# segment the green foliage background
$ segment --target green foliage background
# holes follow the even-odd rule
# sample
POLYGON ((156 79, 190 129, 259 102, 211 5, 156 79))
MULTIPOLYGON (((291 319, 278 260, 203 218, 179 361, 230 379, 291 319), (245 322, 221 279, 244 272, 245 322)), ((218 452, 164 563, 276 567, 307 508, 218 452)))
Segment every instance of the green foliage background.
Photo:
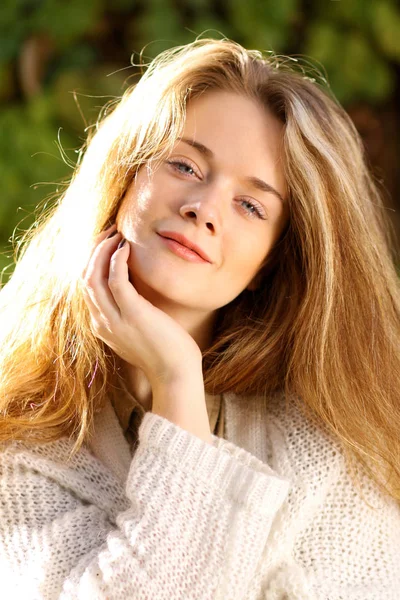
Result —
POLYGON ((108 100, 120 96, 136 72, 129 61, 138 62, 138 53, 144 48, 145 59, 152 57, 165 48, 192 41, 201 33, 211 37, 230 37, 247 47, 274 51, 279 53, 312 57, 318 67, 323 68, 333 90, 343 105, 362 101, 378 107, 390 100, 398 86, 400 58, 400 8, 396 0, 115 0, 18 0, 3 0, 0 11, 0 168, 2 187, 0 206, 0 270, 4 269, 4 280, 10 274, 12 259, 11 235, 18 235, 32 223, 35 205, 43 201, 49 201, 71 175, 87 127, 94 123, 100 109, 108 100), (31 77, 37 68, 37 77, 31 77), (35 67, 29 66, 32 59, 35 67))

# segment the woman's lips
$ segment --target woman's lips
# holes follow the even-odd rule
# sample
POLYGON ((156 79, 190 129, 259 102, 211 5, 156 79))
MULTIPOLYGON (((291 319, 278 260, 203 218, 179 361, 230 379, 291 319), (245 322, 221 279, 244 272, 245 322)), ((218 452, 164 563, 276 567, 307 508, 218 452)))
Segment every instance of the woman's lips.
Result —
POLYGON ((194 251, 190 249, 176 241, 159 235, 160 238, 165 245, 173 252, 178 256, 190 262, 195 262, 199 263, 210 264, 209 262, 205 260, 201 257, 194 251))

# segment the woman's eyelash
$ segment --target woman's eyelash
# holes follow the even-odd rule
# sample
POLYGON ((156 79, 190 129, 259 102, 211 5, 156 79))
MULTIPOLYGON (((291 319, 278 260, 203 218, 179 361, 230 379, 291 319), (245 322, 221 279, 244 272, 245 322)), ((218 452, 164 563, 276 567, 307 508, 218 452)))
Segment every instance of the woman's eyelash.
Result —
MULTIPOLYGON (((182 166, 192 170, 194 175, 198 176, 197 175, 192 165, 182 160, 167 160, 167 164, 171 165, 174 169, 183 174, 188 174, 181 171, 180 168, 182 166)), ((251 216, 257 215, 261 220, 267 220, 267 218, 261 211, 256 204, 246 199, 241 199, 241 203, 246 203, 251 206, 254 211, 249 210, 245 211, 251 216)))
POLYGON ((167 163, 171 165, 173 168, 182 173, 179 169, 180 166, 183 166, 187 168, 192 170, 194 175, 196 175, 194 168, 189 164, 185 162, 182 160, 176 161, 178 160, 168 160, 167 163))
POLYGON ((263 220, 267 220, 267 218, 261 211, 256 204, 246 199, 241 199, 241 202, 249 204, 254 210, 256 212, 253 212, 249 210, 247 212, 252 216, 256 214, 257 214, 258 217, 263 220))

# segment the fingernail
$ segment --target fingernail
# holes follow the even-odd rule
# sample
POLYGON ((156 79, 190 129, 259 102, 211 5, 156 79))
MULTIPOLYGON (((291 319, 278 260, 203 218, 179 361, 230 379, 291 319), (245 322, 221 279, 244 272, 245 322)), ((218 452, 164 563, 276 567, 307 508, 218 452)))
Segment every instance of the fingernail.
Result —
POLYGON ((108 235, 106 239, 108 239, 112 237, 118 233, 118 230, 115 230, 113 231, 108 235))
POLYGON ((123 247, 126 241, 126 239, 124 238, 119 242, 117 250, 118 249, 119 249, 123 247))

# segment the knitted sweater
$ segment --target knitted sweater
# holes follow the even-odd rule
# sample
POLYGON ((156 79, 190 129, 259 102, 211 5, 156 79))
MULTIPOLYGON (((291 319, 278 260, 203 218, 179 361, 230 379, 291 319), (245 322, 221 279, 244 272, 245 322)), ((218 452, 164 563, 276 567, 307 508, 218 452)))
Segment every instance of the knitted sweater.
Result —
POLYGON ((156 414, 146 411, 140 424, 137 446, 131 451, 110 400, 96 418, 93 440, 68 461, 72 441, 64 438, 52 443, 29 448, 17 441, 0 451, 1 516, 0 521, 0 596, 11 599, 158 600, 396 600, 400 599, 400 507, 379 493, 375 485, 365 476, 363 480, 363 498, 348 476, 340 449, 324 430, 309 423, 289 398, 286 406, 282 396, 269 401, 226 394, 224 398, 226 439, 213 435, 211 445, 156 414))

